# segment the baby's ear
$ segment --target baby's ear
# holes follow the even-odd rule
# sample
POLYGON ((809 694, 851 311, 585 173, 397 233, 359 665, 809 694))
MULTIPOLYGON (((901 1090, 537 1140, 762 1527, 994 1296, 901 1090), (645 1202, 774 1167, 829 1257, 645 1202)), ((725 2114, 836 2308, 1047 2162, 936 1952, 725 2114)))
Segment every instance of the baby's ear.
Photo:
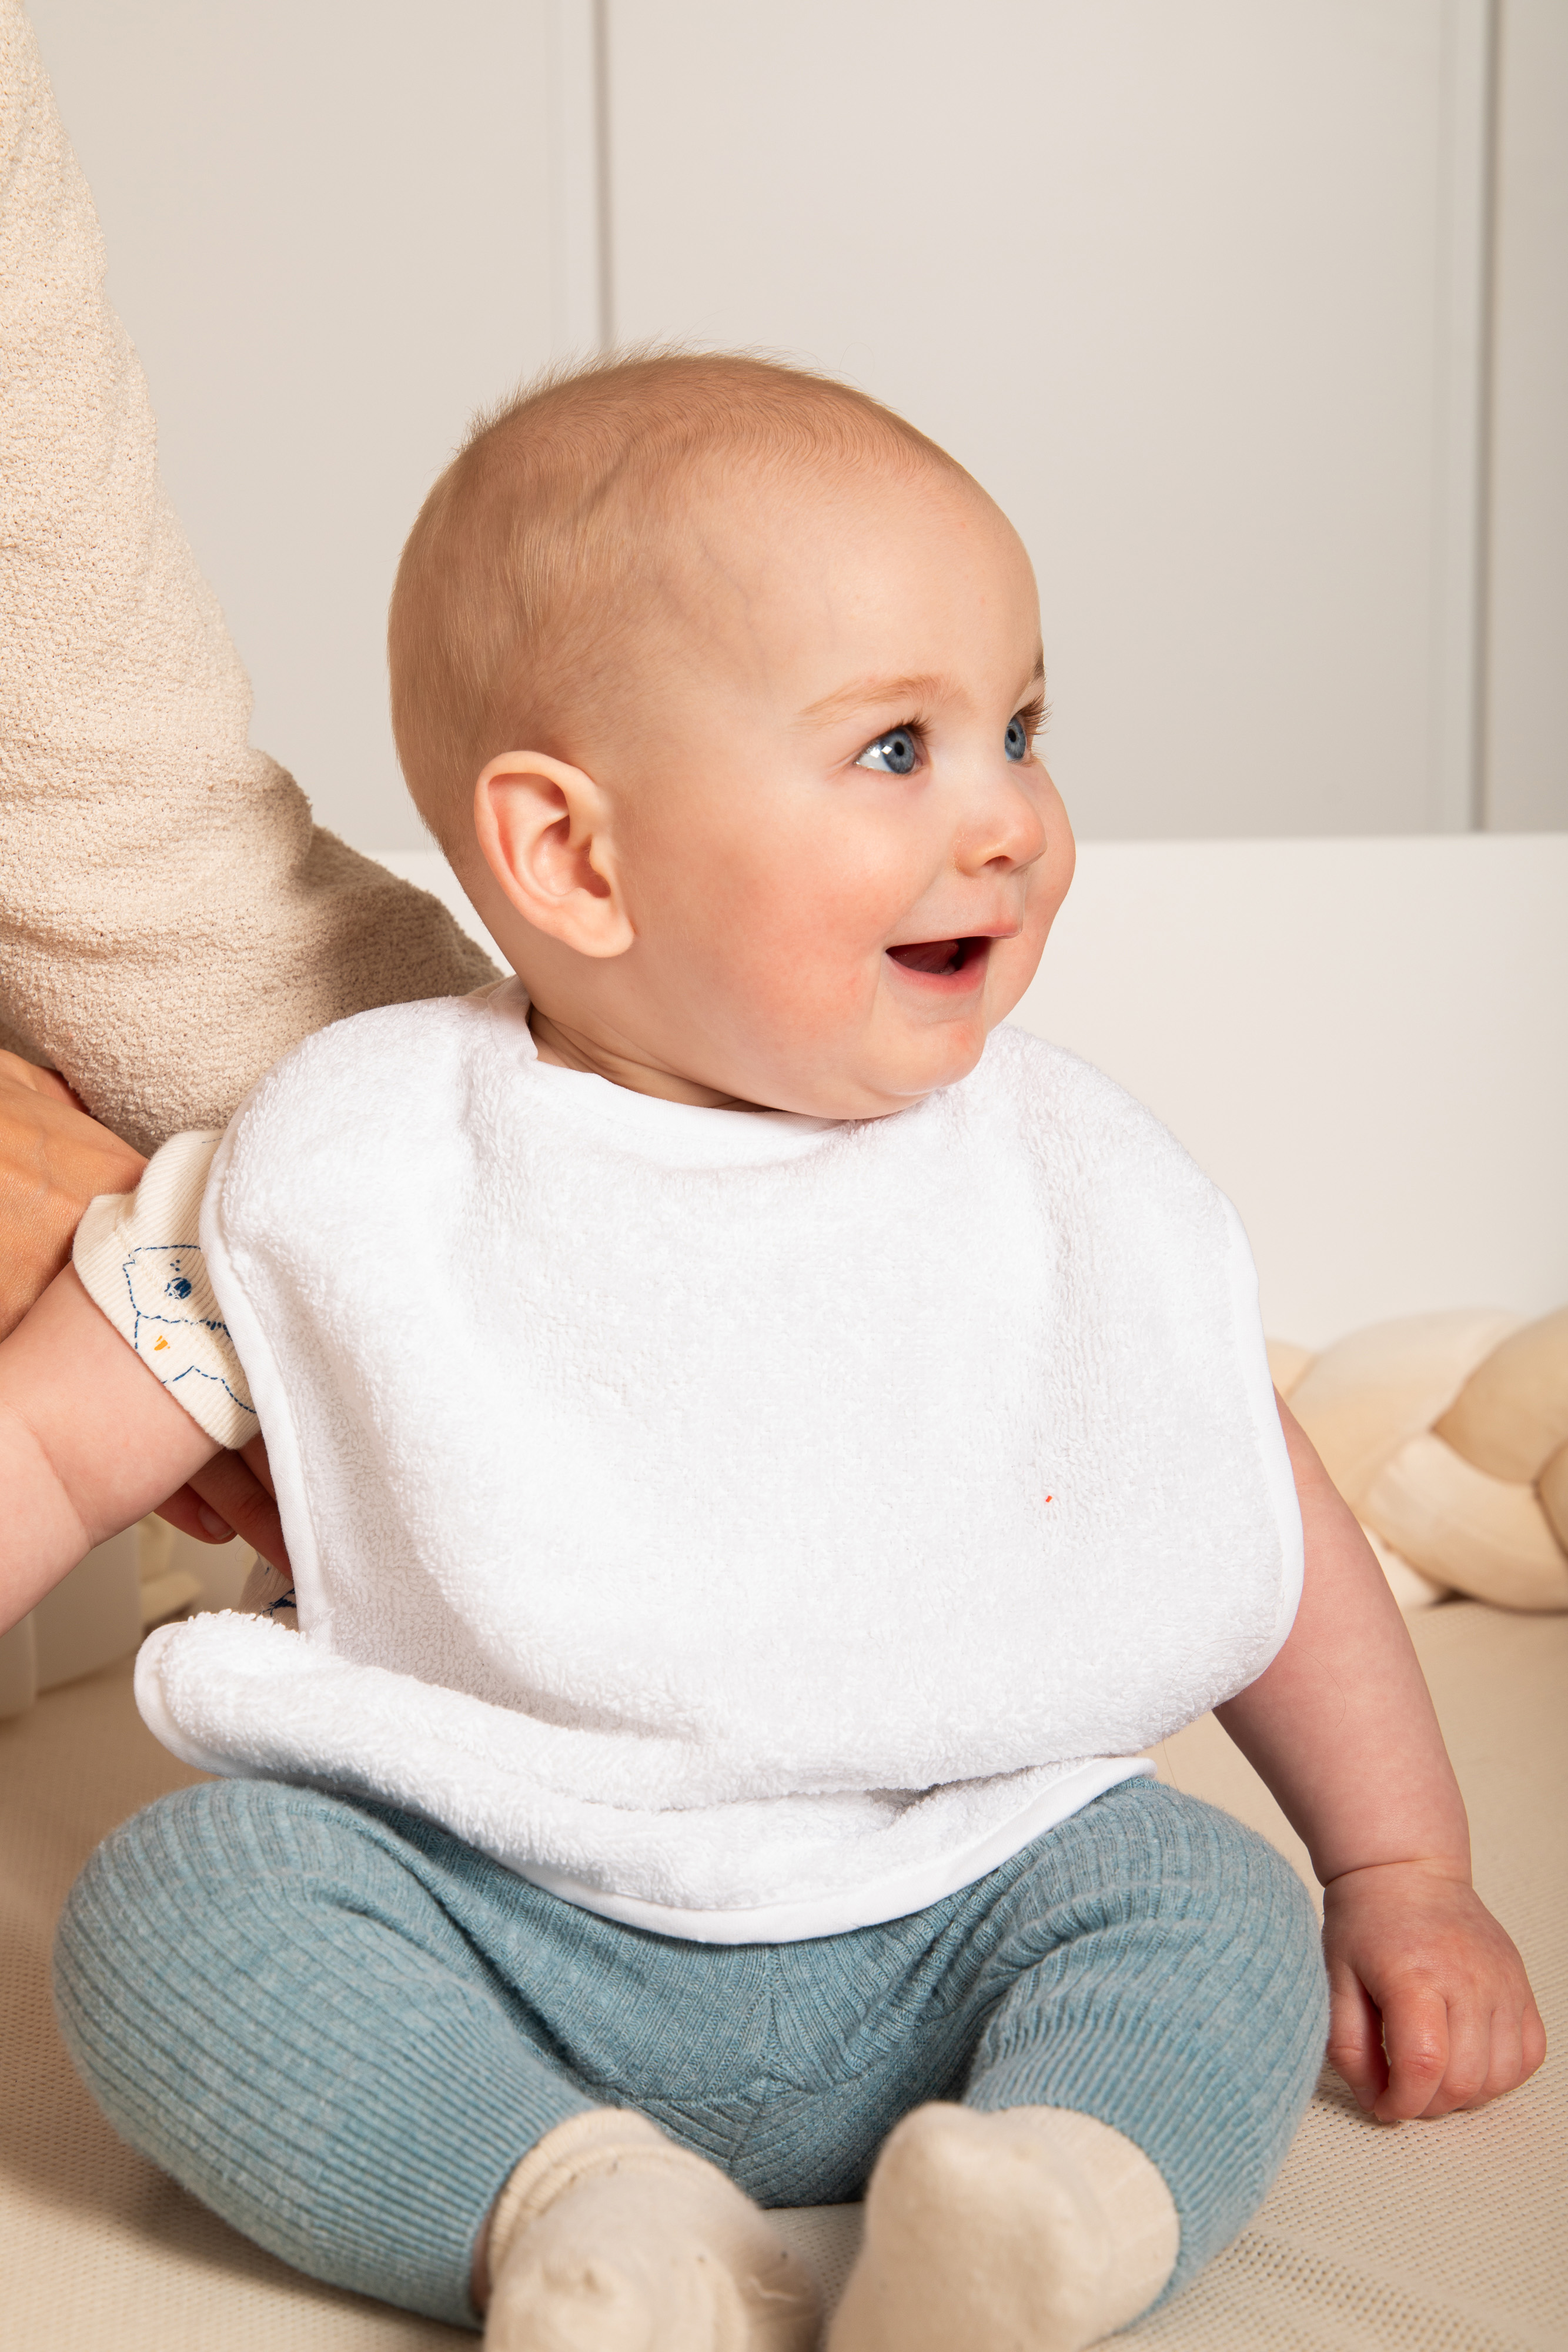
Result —
POLYGON ((489 873, 512 906, 531 927, 584 955, 603 960, 623 953, 634 938, 621 890, 607 800, 587 772, 546 754, 524 751, 504 753, 488 764, 476 782, 474 804, 476 839, 489 873))

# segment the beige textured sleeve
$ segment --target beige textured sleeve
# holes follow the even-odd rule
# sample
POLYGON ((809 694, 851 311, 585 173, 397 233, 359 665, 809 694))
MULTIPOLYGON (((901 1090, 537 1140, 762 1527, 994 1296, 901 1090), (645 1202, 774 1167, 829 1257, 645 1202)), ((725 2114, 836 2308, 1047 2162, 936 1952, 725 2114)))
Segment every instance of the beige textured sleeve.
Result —
POLYGON ((497 974, 439 905, 317 827, 294 780, 248 743, 249 683, 157 476, 155 428, 141 365, 103 291, 103 248, 89 194, 64 134, 21 0, 0 0, 0 1044, 63 1073, 97 1117, 144 1151, 179 1130, 224 1125, 254 1079, 302 1036, 335 1019, 382 1003, 466 992, 497 974))
POLYGON ((236 1351, 214 1295, 197 1235, 203 1195, 221 1134, 202 1132, 178 1135, 162 1147, 149 1163, 134 1193, 95 1198, 82 1217, 73 1244, 74 1269, 95 1303, 162 1382, 219 1445, 235 1449, 257 1433, 258 1421, 236 1351))

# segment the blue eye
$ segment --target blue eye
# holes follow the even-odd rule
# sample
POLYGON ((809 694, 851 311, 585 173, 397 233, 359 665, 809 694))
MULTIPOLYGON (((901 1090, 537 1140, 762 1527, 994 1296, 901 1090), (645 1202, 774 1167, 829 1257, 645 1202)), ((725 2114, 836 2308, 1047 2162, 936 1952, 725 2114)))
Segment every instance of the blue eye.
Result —
POLYGON ((1009 722, 1005 732, 1004 746, 1006 758, 1013 762, 1021 761, 1028 757, 1030 749, 1029 734, 1022 718, 1016 714, 1009 722))
POLYGON ((917 763, 918 749, 916 739, 910 729, 902 728, 894 730, 869 746, 858 758, 854 764, 899 775, 911 773, 917 763))
POLYGON ((190 1280, 183 1276, 178 1276, 166 1284, 166 1294, 178 1301, 183 1301, 192 1295, 193 1286, 190 1280))

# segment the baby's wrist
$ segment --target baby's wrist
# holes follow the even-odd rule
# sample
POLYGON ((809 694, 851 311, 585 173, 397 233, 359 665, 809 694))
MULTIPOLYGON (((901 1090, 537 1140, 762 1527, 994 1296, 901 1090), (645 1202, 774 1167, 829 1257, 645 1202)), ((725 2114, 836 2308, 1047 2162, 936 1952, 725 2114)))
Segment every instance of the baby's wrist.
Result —
POLYGON ((1439 1853, 1402 1856, 1389 1856, 1347 1865, 1323 1880, 1325 1896, 1374 1888, 1381 1878, 1394 1879, 1395 1874, 1415 1874, 1437 1882, 1470 1888, 1472 1885, 1469 1853, 1439 1853))

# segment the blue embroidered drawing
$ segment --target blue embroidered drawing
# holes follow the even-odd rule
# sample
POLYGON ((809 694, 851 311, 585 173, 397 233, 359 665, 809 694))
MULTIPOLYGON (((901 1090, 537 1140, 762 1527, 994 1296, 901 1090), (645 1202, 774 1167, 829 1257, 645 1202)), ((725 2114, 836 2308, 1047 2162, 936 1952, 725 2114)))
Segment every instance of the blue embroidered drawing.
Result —
POLYGON ((134 1249, 122 1264, 134 1316, 132 1344, 164 1385, 178 1391, 182 1383, 211 1382, 219 1387, 246 1413, 255 1415, 227 1328, 217 1307, 199 1245, 183 1244, 146 1244, 134 1249))

